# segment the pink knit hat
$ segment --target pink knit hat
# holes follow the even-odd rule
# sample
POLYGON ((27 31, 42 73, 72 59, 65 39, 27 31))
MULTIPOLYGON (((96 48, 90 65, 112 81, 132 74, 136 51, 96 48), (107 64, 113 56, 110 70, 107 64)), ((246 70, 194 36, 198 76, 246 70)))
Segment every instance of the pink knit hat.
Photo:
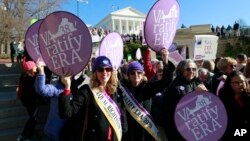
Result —
POLYGON ((28 71, 34 68, 36 65, 34 61, 28 61, 24 63, 23 64, 23 69, 24 71, 28 71))

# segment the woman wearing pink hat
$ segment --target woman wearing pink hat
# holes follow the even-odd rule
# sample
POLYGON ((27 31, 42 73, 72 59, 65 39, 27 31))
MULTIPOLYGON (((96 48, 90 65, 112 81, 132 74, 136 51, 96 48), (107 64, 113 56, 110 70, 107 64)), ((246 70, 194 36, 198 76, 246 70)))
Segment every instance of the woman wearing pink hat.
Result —
POLYGON ((21 134, 17 139, 17 141, 21 141, 30 139, 34 138, 35 133, 34 135, 37 120, 39 105, 39 97, 36 92, 34 87, 36 68, 36 64, 32 61, 24 61, 22 67, 23 71, 19 80, 19 83, 17 93, 18 98, 21 100, 22 104, 27 110, 29 117, 28 121, 27 121, 21 134))

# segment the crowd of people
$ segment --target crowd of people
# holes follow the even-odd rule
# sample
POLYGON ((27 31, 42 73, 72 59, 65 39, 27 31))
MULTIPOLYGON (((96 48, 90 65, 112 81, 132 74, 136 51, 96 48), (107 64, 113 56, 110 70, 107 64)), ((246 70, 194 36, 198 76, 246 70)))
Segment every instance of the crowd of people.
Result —
POLYGON ((26 141, 34 139, 36 123, 40 105, 45 103, 50 105, 47 121, 44 127, 44 132, 51 141, 147 141, 152 141, 156 140, 167 141, 180 141, 185 140, 178 131, 175 125, 174 116, 175 108, 180 99, 187 94, 193 91, 201 92, 208 91, 219 97, 224 105, 227 112, 228 122, 226 130, 221 140, 226 141, 234 138, 234 133, 236 129, 250 129, 250 117, 248 112, 250 111, 250 61, 247 55, 240 53, 236 58, 226 57, 221 57, 214 60, 202 60, 196 61, 189 59, 182 60, 176 67, 168 58, 169 53, 165 48, 160 52, 161 56, 161 60, 152 59, 150 55, 151 49, 147 49, 141 60, 134 60, 127 63, 124 60, 119 69, 115 70, 109 58, 105 56, 100 56, 91 60, 91 67, 85 69, 75 76, 56 76, 46 68, 43 62, 34 62, 25 51, 24 56, 24 60, 22 64, 23 71, 19 81, 18 92, 18 96, 29 113, 29 118, 21 134, 16 141, 26 141), (143 115, 148 121, 144 122, 137 118, 143 115), (147 124, 151 124, 152 128, 148 128, 147 124), (45 98, 51 102, 44 102, 45 98), (138 107, 137 112, 132 111, 138 107), (221 82, 223 85, 219 86, 221 82))
MULTIPOLYGON (((94 42, 98 42, 102 40, 101 39, 105 37, 105 36, 112 31, 101 28, 93 28, 89 27, 89 30, 92 37, 92 41, 94 42)), ((127 33, 128 34, 121 34, 122 40, 123 38, 124 43, 134 42, 134 44, 137 40, 138 41, 142 42, 142 35, 135 34, 131 34, 127 33)))
POLYGON ((24 43, 23 41, 15 42, 17 41, 12 41, 10 44, 10 50, 11 62, 14 63, 16 59, 17 64, 18 63, 22 62, 24 50, 24 43))
POLYGON ((239 23, 235 21, 234 26, 233 24, 233 28, 231 25, 228 25, 226 28, 223 24, 221 27, 217 26, 215 28, 212 24, 211 30, 212 32, 216 32, 216 35, 221 38, 237 37, 241 36, 240 35, 240 27, 239 23))

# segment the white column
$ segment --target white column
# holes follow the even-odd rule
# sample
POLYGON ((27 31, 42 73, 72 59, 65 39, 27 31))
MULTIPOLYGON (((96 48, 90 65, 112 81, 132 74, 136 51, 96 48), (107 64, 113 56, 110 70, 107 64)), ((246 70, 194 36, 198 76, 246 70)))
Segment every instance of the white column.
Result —
POLYGON ((115 31, 115 22, 113 18, 112 21, 112 32, 115 31))
POLYGON ((128 35, 129 33, 129 31, 128 20, 126 20, 126 31, 128 35))
POLYGON ((142 26, 143 22, 141 21, 139 21, 139 35, 141 32, 141 30, 144 30, 142 29, 143 25, 142 26))
POLYGON ((135 21, 133 21, 133 35, 135 32, 135 21))
POLYGON ((122 34, 122 22, 120 18, 119 22, 120 20, 120 27, 119 25, 120 29, 120 34, 122 34))

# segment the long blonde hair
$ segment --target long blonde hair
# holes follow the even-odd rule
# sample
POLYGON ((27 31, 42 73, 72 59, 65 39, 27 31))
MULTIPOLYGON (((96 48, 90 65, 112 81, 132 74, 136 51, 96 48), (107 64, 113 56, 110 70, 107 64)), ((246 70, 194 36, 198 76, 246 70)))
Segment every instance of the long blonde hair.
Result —
MULTIPOLYGON (((109 94, 113 94, 117 91, 118 81, 117 75, 116 71, 113 71, 111 74, 110 78, 107 83, 106 87, 106 91, 107 90, 109 94)), ((97 88, 101 90, 104 89, 99 85, 101 84, 98 79, 97 77, 97 73, 96 75, 97 72, 95 72, 91 74, 90 80, 91 88, 97 88)))

